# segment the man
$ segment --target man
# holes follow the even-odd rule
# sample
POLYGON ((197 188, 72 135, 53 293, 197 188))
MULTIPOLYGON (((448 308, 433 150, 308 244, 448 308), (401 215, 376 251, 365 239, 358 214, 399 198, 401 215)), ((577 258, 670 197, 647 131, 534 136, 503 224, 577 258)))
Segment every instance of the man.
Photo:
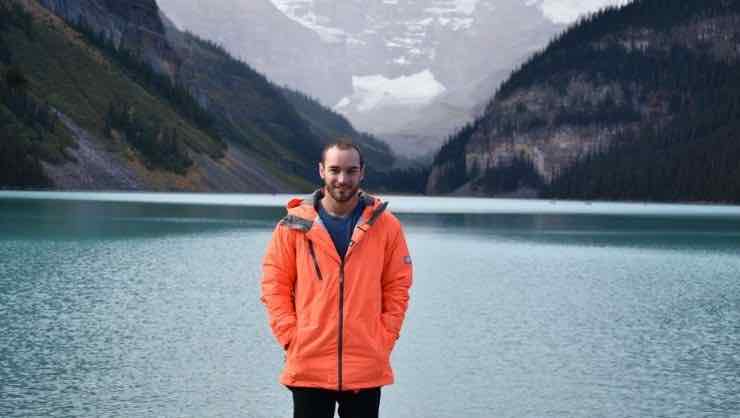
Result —
POLYGON ((337 402, 339 416, 343 418, 378 418, 380 387, 394 382, 389 360, 391 351, 400 332, 407 308, 412 276, 411 260, 400 223, 386 208, 387 204, 362 192, 359 187, 364 175, 364 162, 359 148, 350 142, 340 141, 324 147, 318 168, 325 185, 308 200, 293 199, 288 204, 287 215, 276 227, 263 262, 262 301, 266 306, 271 328, 280 345, 286 350, 286 361, 280 381, 292 391, 295 418, 332 418, 337 402))

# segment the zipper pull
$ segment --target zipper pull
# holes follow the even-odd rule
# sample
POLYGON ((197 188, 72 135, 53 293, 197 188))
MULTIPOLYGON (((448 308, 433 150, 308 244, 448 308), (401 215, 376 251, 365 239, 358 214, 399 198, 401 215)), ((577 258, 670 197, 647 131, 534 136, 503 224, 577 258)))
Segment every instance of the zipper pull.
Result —
POLYGON ((321 271, 315 254, 313 242, 309 239, 308 242, 310 255, 312 259, 317 275, 319 281, 323 280, 321 271))

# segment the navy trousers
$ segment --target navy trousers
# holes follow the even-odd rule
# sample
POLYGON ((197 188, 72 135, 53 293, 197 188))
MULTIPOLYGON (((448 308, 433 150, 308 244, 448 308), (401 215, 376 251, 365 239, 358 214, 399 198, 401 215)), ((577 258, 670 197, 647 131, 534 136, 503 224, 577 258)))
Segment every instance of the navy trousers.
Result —
POLYGON ((333 418, 336 406, 338 403, 338 414, 340 418, 378 418, 381 391, 380 387, 364 389, 357 391, 337 391, 314 388, 288 387, 292 392, 294 408, 293 418, 333 418))

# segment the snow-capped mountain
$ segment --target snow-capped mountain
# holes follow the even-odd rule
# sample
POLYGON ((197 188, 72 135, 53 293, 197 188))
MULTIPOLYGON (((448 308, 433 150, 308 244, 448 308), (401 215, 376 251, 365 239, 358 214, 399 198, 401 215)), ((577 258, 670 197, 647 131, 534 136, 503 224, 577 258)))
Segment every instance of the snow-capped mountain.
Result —
POLYGON ((186 2, 174 0, 158 0, 161 7, 178 25, 218 42, 276 82, 304 91, 347 116, 357 128, 384 135, 398 133, 408 136, 434 137, 433 146, 439 144, 453 129, 473 116, 475 106, 489 99, 500 80, 536 49, 542 48, 561 27, 543 13, 543 0, 196 0, 186 2), (426 115, 434 115, 434 120, 427 120, 426 115))

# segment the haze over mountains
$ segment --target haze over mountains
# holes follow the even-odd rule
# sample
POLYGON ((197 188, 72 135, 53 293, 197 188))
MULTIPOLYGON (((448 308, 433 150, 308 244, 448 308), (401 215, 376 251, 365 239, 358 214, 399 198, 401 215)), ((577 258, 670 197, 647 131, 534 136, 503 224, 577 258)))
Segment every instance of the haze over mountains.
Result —
POLYGON ((193 1, 159 0, 162 10, 183 28, 218 42, 274 81, 303 91, 347 116, 357 129, 379 134, 384 138, 403 136, 414 139, 433 139, 427 146, 417 140, 411 147, 395 146, 396 150, 407 155, 421 145, 421 151, 428 151, 437 146, 454 129, 473 117, 511 70, 563 28, 562 21, 568 18, 563 8, 552 7, 553 2, 514 0, 372 0, 249 0, 193 1), (560 14, 547 17, 548 9, 560 14))
POLYGON ((356 128, 379 135, 390 142, 397 153, 407 156, 431 152, 452 132, 479 114, 499 83, 520 63, 579 15, 606 5, 621 3, 617 0, 258 0, 179 1, 158 0, 162 9, 180 26, 216 41, 279 84, 285 84, 305 92, 348 117, 356 128))

